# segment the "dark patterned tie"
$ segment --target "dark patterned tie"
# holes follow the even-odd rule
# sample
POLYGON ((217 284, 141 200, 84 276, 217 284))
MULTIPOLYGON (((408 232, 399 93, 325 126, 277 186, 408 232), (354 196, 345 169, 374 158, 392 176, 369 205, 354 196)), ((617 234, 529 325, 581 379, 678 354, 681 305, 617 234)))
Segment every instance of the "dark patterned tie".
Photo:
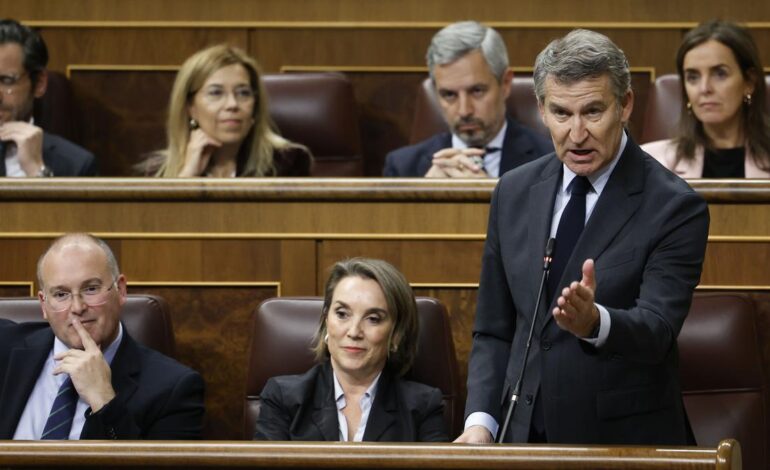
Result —
POLYGON ((68 377, 61 386, 55 399, 41 437, 44 440, 66 440, 69 436, 73 420, 78 399, 78 395, 70 378, 68 377))
POLYGON ((552 264, 548 280, 548 298, 552 299, 557 295, 558 285, 567 263, 585 225, 586 203, 586 194, 591 188, 591 184, 585 176, 576 176, 571 183, 571 197, 561 216, 556 234, 556 240, 552 264))

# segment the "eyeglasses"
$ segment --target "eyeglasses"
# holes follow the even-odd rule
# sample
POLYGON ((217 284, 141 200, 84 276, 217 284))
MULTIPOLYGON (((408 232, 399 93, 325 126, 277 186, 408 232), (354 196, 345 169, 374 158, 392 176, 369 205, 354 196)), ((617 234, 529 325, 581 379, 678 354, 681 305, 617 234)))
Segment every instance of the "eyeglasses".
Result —
POLYGON ((13 75, 0 75, 0 91, 3 94, 9 95, 13 93, 17 86, 19 82, 28 72, 22 72, 21 74, 13 75))
POLYGON ((227 99, 231 92, 234 97, 236 102, 243 104, 254 101, 256 96, 255 91, 248 87, 239 87, 234 89, 230 92, 221 87, 213 86, 200 91, 205 101, 213 104, 217 104, 227 99))
POLYGON ((105 304, 109 298, 109 293, 117 282, 117 278, 108 285, 100 284, 90 285, 86 287, 78 292, 72 292, 64 290, 57 290, 49 295, 44 295, 44 299, 47 305, 55 312, 67 311, 71 306, 75 295, 79 296, 82 302, 90 307, 96 307, 105 304))

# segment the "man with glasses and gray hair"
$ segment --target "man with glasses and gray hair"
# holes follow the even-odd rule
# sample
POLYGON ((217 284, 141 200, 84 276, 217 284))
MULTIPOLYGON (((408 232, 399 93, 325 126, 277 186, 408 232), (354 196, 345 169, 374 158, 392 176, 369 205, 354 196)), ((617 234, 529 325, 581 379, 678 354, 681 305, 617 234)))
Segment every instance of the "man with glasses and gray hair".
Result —
POLYGON ((677 338, 690 307, 694 287, 699 283, 710 220, 706 202, 681 179, 640 149, 625 130, 634 104, 628 63, 623 52, 605 35, 585 30, 576 30, 550 43, 537 57, 534 76, 539 109, 557 151, 507 173, 496 186, 491 203, 469 365, 466 428, 458 442, 529 442, 646 445, 682 445, 694 443, 684 408, 679 380, 677 338), (543 254, 552 261, 547 279, 543 254))
POLYGON ((38 262, 39 297, 43 316, 47 322, 17 324, 7 320, 0 320, 0 402, 3 410, 0 416, 0 439, 42 440, 77 439, 200 439, 202 429, 204 384, 199 374, 171 359, 134 341, 120 322, 120 314, 126 299, 126 278, 120 272, 113 253, 105 242, 88 234, 76 233, 62 236, 54 241, 38 262))
POLYGON ((78 176, 96 176, 97 168, 95 158, 90 152, 59 136, 46 132, 34 123, 32 115, 34 100, 44 95, 48 84, 48 74, 46 68, 48 61, 48 51, 44 41, 36 32, 14 20, 4 18, 0 23, 0 158, 0 176, 21 177, 78 176))
POLYGON ((449 25, 435 34, 427 52, 427 65, 444 118, 451 131, 439 133, 422 142, 395 150, 386 156, 384 176, 421 177, 497 177, 509 170, 552 151, 553 147, 547 137, 525 127, 506 115, 506 100, 510 94, 513 72, 508 68, 509 62, 505 44, 497 31, 474 21, 464 21, 449 25))

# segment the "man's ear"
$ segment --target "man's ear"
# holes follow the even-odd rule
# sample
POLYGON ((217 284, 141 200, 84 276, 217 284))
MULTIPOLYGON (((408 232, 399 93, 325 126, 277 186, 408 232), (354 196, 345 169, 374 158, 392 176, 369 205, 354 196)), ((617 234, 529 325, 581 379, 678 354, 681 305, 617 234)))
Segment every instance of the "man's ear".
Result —
POLYGON ((127 299, 127 283, 125 275, 120 274, 118 278, 116 283, 119 296, 119 301, 121 306, 124 305, 127 299))
POLYGON ((44 304, 45 302, 45 297, 43 292, 42 289, 38 291, 38 297, 40 304, 43 316, 43 318, 47 320, 47 315, 44 304))
POLYGON ((539 111, 541 119, 543 123, 543 124, 547 126, 545 115, 545 109, 544 104, 539 101, 541 100, 537 100, 538 111, 539 111))
POLYGON ((629 90, 625 96, 623 101, 621 104, 621 120, 625 126, 628 124, 633 109, 634 101, 635 96, 632 90, 629 90))
POLYGON ((48 77, 48 73, 45 69, 40 72, 35 83, 33 92, 35 98, 41 98, 45 93, 47 89, 48 77))
POLYGON ((512 85, 512 81, 514 77, 514 73, 512 69, 507 69, 502 78, 501 87, 503 91, 503 96, 507 99, 511 93, 512 85))

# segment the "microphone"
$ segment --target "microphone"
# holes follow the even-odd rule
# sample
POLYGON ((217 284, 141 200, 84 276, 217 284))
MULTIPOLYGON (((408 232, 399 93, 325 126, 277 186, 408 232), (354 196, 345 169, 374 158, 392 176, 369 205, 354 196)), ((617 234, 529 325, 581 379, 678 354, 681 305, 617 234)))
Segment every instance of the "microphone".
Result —
POLYGON ((503 426, 500 430, 497 442, 502 444, 507 432, 513 412, 518 402, 519 396, 521 392, 521 386, 525 371, 534 331, 537 315, 545 286, 550 272, 552 258, 556 241, 555 238, 549 238, 545 247, 542 278, 539 287, 537 299, 527 340, 520 373, 513 390, 507 411, 503 426))

